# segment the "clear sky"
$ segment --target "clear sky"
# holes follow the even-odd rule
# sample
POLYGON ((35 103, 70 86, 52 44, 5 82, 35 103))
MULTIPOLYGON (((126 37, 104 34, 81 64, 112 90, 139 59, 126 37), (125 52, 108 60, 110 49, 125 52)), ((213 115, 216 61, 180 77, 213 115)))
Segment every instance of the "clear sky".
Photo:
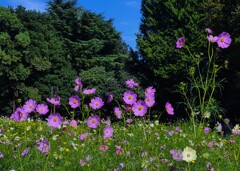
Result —
MULTIPOLYGON (((136 38, 135 34, 137 33, 139 29, 140 21, 141 16, 140 11, 141 0, 77 0, 78 4, 77 3, 78 6, 82 5, 85 9, 98 13, 102 13, 106 20, 107 19, 113 18, 114 19, 113 23, 117 31, 121 32, 123 40, 131 47, 136 50, 136 38)), ((23 6, 27 9, 35 9, 38 11, 43 11, 47 8, 47 4, 48 0, 0 0, 0 6, 8 7, 9 6, 15 7, 19 5, 23 6)))

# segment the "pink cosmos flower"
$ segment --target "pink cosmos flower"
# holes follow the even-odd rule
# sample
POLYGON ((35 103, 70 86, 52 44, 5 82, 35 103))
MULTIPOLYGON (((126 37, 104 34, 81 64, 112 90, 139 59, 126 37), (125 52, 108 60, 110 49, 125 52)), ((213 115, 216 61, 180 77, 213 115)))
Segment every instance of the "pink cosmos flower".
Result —
POLYGON ((38 146, 38 150, 39 150, 44 153, 48 153, 49 149, 50 149, 50 145, 48 141, 46 140, 42 140, 44 141, 40 142, 38 146))
POLYGON ((145 102, 148 107, 152 107, 155 103, 155 100, 153 96, 148 96, 145 98, 145 102))
POLYGON ((113 98, 113 95, 111 93, 108 97, 107 102, 108 103, 112 102, 113 98))
POLYGON ((138 101, 133 105, 132 110, 135 116, 144 116, 147 112, 148 107, 147 106, 145 102, 141 100, 138 101))
POLYGON ((79 136, 78 138, 82 141, 84 141, 89 134, 90 133, 84 133, 80 135, 79 136))
POLYGON ((132 88, 136 87, 137 85, 138 87, 138 83, 134 82, 134 80, 132 79, 128 80, 126 82, 127 87, 132 88))
POLYGON ((182 151, 180 150, 170 150, 170 154, 172 154, 172 158, 177 161, 179 161, 183 160, 182 151))
POLYGON ((218 37, 216 36, 208 35, 210 36, 207 36, 208 41, 212 43, 217 42, 218 41, 218 37))
POLYGON ((96 88, 91 88, 93 89, 85 89, 83 90, 83 94, 87 95, 92 94, 94 94, 96 92, 96 88))
POLYGON ((205 30, 208 34, 212 34, 213 32, 210 28, 206 28, 205 30))
POLYGON ((92 99, 91 98, 91 103, 88 105, 90 105, 92 109, 96 110, 101 108, 104 104, 103 100, 99 97, 97 97, 92 99))
POLYGON ((104 131, 104 138, 107 138, 112 137, 114 131, 112 127, 108 125, 108 126, 105 127, 103 133, 104 131))
POLYGON ((185 39, 182 37, 181 37, 177 40, 176 44, 176 48, 182 48, 185 44, 185 39))
POLYGON ((128 91, 124 93, 124 95, 123 99, 125 103, 131 105, 135 103, 137 99, 137 95, 133 92, 132 91, 128 91))
POLYGON ((165 108, 168 114, 170 115, 174 115, 174 110, 172 106, 168 101, 165 105, 165 108))
POLYGON ((217 43, 220 48, 228 48, 230 46, 232 39, 231 39, 229 34, 226 32, 222 32, 224 33, 221 33, 218 37, 217 43))
POLYGON ((0 158, 3 158, 4 156, 0 151, 0 158))
POLYGON ((28 113, 30 113, 34 111, 36 107, 36 101, 32 99, 29 99, 28 102, 27 100, 23 106, 23 110, 28 113))
POLYGON ((43 104, 38 104, 36 108, 36 110, 39 114, 43 115, 47 114, 49 110, 47 105, 43 104))
POLYGON ((48 123, 51 127, 55 129, 56 128, 58 128, 61 124, 62 126, 62 118, 60 114, 57 113, 49 115, 48 120, 47 118, 48 122, 48 123))
POLYGON ((71 107, 72 108, 76 108, 80 106, 80 100, 79 96, 75 95, 73 97, 72 95, 69 99, 69 104, 71 107))
POLYGON ((119 107, 115 107, 114 109, 114 113, 117 118, 120 119, 122 114, 122 112, 119 107))
POLYGON ((89 128, 97 128, 100 123, 101 122, 99 117, 96 115, 94 116, 90 116, 87 121, 87 124, 89 128))
POLYGON ((151 86, 147 88, 146 87, 145 93, 145 97, 149 97, 150 96, 154 97, 155 95, 156 89, 151 86))
POLYGON ((205 127, 204 129, 204 133, 207 134, 209 133, 210 129, 211 128, 205 127))
POLYGON ((77 121, 75 120, 71 120, 69 124, 71 126, 76 128, 77 126, 77 121))
POLYGON ((30 151, 30 147, 26 148, 21 154, 21 157, 25 157, 30 151))
POLYGON ((18 107, 20 108, 17 108, 15 112, 12 114, 10 118, 17 121, 23 121, 27 119, 29 115, 29 113, 24 110, 25 109, 18 107))
POLYGON ((49 99, 48 97, 47 100, 47 101, 52 104, 56 106, 60 105, 60 98, 58 95, 57 97, 49 99))
POLYGON ((116 151, 116 155, 122 156, 120 155, 122 155, 122 147, 120 146, 115 145, 116 151))
POLYGON ((75 81, 76 85, 77 84, 74 89, 76 91, 82 90, 82 81, 80 77, 78 77, 75 81))
POLYGON ((101 145, 99 149, 101 150, 99 151, 107 151, 109 147, 104 145, 101 145))

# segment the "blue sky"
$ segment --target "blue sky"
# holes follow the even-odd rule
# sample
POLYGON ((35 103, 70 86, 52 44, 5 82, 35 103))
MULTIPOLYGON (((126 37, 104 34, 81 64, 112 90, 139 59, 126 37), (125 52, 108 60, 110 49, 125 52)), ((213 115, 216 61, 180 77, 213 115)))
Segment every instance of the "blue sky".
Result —
MULTIPOLYGON (((80 5, 84 7, 84 8, 97 13, 102 13, 106 20, 107 19, 113 18, 114 20, 113 24, 118 31, 121 32, 123 40, 131 47, 136 50, 136 38, 135 34, 139 31, 140 19, 141 16, 140 11, 141 0, 78 0, 78 6, 80 5)), ((0 0, 0 6, 6 6, 4 7, 10 6, 17 7, 15 6, 21 5, 25 7, 27 9, 35 9, 38 11, 44 11, 44 10, 47 6, 47 1, 49 0, 0 0)))

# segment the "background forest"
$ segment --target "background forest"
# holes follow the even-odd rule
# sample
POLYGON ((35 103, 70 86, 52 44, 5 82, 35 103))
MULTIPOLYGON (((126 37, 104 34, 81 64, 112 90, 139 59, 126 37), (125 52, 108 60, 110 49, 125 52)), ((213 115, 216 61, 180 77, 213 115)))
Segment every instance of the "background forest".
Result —
POLYGON ((46 12, 40 12, 28 10, 21 6, 14 8, 8 8, 0 7, 0 114, 7 117, 25 100, 32 98, 38 101, 43 101, 57 93, 63 103, 67 104, 69 98, 74 91, 72 87, 77 76, 82 77, 84 88, 97 88, 96 94, 106 99, 111 92, 117 101, 122 99, 122 93, 126 90, 125 81, 132 78, 141 85, 140 90, 150 85, 156 88, 156 105, 152 110, 152 114, 163 108, 166 101, 170 101, 176 109, 176 117, 186 117, 184 113, 184 106, 180 104, 182 97, 176 92, 181 82, 188 84, 188 68, 192 66, 192 61, 186 50, 176 50, 175 43, 178 37, 186 37, 186 42, 193 53, 205 57, 207 52, 207 42, 205 28, 210 28, 214 31, 213 35, 217 35, 224 31, 231 35, 233 41, 230 47, 223 51, 218 50, 219 64, 224 63, 226 68, 216 78, 224 81, 215 95, 213 105, 225 115, 235 121, 239 120, 240 89, 240 0, 234 0, 148 0, 142 0, 141 10, 142 16, 139 31, 136 36, 138 50, 134 51, 123 42, 121 35, 113 26, 113 20, 105 20, 103 15, 95 13, 76 5, 76 0, 50 0, 46 12))

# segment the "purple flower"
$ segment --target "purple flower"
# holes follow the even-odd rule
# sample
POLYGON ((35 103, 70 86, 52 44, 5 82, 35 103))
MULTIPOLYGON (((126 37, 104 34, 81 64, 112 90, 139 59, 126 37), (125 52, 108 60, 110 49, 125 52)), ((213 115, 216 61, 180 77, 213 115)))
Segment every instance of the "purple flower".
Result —
POLYGON ((131 119, 127 119, 126 122, 128 124, 130 124, 134 121, 131 119))
POLYGON ((112 127, 108 125, 108 126, 105 127, 103 133, 104 131, 104 138, 107 138, 112 137, 114 131, 112 127))
POLYGON ((208 147, 209 147, 211 148, 215 146, 215 142, 213 141, 211 141, 208 143, 208 147))
POLYGON ((165 105, 165 108, 168 114, 170 115, 174 115, 174 110, 172 106, 168 101, 165 105))
POLYGON ((111 93, 108 97, 107 102, 108 103, 112 102, 113 98, 113 95, 111 93))
POLYGON ((176 48, 182 48, 185 44, 185 39, 182 37, 181 37, 177 40, 176 44, 176 48))
POLYGON ((208 35, 210 36, 207 36, 208 41, 212 43, 217 42, 218 41, 218 37, 216 36, 208 35))
POLYGON ((208 34, 212 34, 213 32, 210 28, 206 28, 205 30, 208 34))
POLYGON ((71 120, 69 124, 69 125, 73 127, 77 127, 77 121, 75 120, 71 120))
POLYGON ((47 105, 43 104, 38 104, 36 108, 36 110, 39 114, 43 115, 47 114, 49 110, 47 105))
POLYGON ((88 119, 87 124, 89 128, 97 128, 97 127, 100 123, 101 122, 99 117, 96 115, 94 116, 90 116, 88 119))
POLYGON ((154 97, 155 95, 156 89, 154 89, 151 85, 150 87, 146 88, 145 93, 145 97, 149 97, 150 96, 154 97))
POLYGON ((4 156, 0 151, 0 158, 3 158, 4 156))
POLYGON ((209 161, 206 165, 208 171, 214 171, 214 168, 210 162, 209 161))
POLYGON ((78 138, 82 141, 84 141, 89 134, 90 133, 82 133, 84 134, 80 134, 78 138))
POLYGON ((124 95, 123 99, 125 103, 131 105, 135 103, 137 99, 137 95, 133 92, 132 91, 128 91, 124 93, 124 95))
POLYGON ((69 104, 71 107, 72 108, 76 108, 80 106, 80 100, 79 96, 75 95, 73 97, 72 95, 69 99, 69 104))
POLYGON ((204 133, 207 134, 209 133, 210 129, 211 128, 205 127, 204 129, 204 133))
POLYGON ((220 48, 228 48, 230 46, 232 39, 231 39, 229 34, 225 32, 221 33, 219 36, 218 34, 218 38, 217 43, 220 48))
POLYGON ((96 92, 96 88, 91 88, 93 89, 85 89, 83 90, 83 94, 87 95, 90 94, 94 94, 96 92))
POLYGON ((91 99, 91 103, 88 105, 90 105, 92 109, 97 110, 95 109, 100 109, 104 104, 103 100, 99 97, 98 97, 91 99))
POLYGON ((120 146, 115 145, 116 149, 116 155, 117 155, 121 156, 122 154, 122 147, 120 146))
POLYGON ((39 148, 37 149, 44 153, 48 153, 49 149, 50 149, 50 145, 48 141, 46 140, 44 140, 40 142, 37 148, 39 148))
POLYGON ((169 136, 172 136, 175 132, 172 130, 171 130, 168 132, 169 136))
POLYGON ((114 109, 114 113, 117 118, 120 119, 122 114, 122 112, 119 107, 115 107, 114 109))
POLYGON ((22 157, 24 157, 29 153, 30 149, 30 147, 29 147, 25 149, 21 154, 22 157))
POLYGON ((107 151, 109 147, 104 145, 102 145, 99 147, 100 151, 107 151))
POLYGON ((75 92, 76 91, 82 90, 82 81, 80 77, 78 77, 75 81, 76 85, 77 84, 74 88, 75 92))
POLYGON ((132 112, 133 111, 135 116, 144 116, 147 112, 148 107, 147 106, 145 102, 141 100, 140 100, 135 103, 134 104, 132 108, 132 112))
POLYGON ((48 124, 53 128, 58 128, 61 124, 62 126, 62 118, 60 114, 57 113, 53 114, 49 115, 49 116, 47 120, 48 120, 48 124))
POLYGON ((29 113, 24 110, 25 109, 18 107, 20 108, 17 108, 15 112, 9 117, 12 119, 18 121, 23 121, 27 119, 29 115, 29 113))
POLYGON ((137 85, 138 87, 138 83, 134 82, 134 80, 132 79, 128 80, 126 82, 127 87, 132 88, 136 87, 137 85))
POLYGON ((34 111, 36 107, 36 101, 32 99, 29 99, 28 102, 27 100, 23 106, 23 110, 28 113, 30 113, 34 111))
POLYGON ((177 161, 179 161, 183 160, 183 158, 182 151, 180 150, 170 150, 171 155, 172 153, 172 158, 177 161))
POLYGON ((47 101, 55 106, 61 105, 60 104, 60 98, 58 95, 57 97, 49 99, 48 97, 47 100, 47 101))
POLYGON ((155 103, 155 100, 153 96, 148 96, 145 98, 145 102, 148 107, 152 107, 155 103))

